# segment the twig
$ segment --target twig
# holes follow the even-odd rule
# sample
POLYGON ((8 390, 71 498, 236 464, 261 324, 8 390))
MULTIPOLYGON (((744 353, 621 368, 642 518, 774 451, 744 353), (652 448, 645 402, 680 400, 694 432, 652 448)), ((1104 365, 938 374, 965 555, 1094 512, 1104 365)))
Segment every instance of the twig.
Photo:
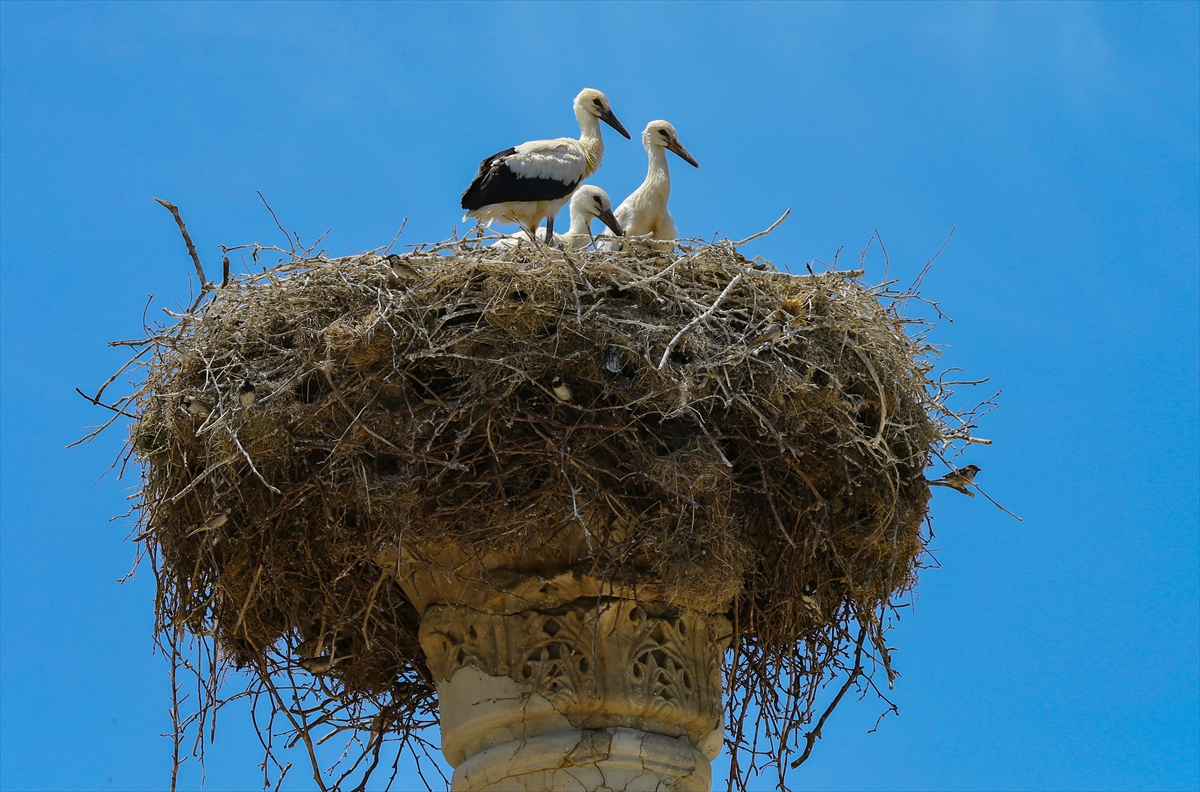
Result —
POLYGON ((183 761, 180 752, 185 727, 181 724, 180 713, 180 700, 179 695, 180 685, 177 679, 177 671, 182 660, 178 646, 179 635, 176 627, 172 627, 167 630, 168 636, 167 640, 171 654, 170 661, 171 706, 170 711, 173 726, 172 733, 172 763, 170 785, 170 792, 176 792, 177 788, 179 771, 183 761))
POLYGON ((235 432, 230 432, 230 436, 241 453, 248 463, 251 470, 260 481, 270 490, 276 494, 281 494, 280 490, 269 483, 258 470, 254 464, 251 458, 240 442, 235 432))
POLYGON ((124 411, 116 407, 107 404, 99 400, 89 396, 77 387, 76 386, 75 391, 86 400, 90 402, 94 405, 103 407, 125 417, 136 418, 137 416, 124 411))
POLYGON ((875 232, 876 237, 879 241, 881 249, 885 258, 885 268, 883 280, 886 282, 888 277, 888 273, 890 265, 890 260, 880 233, 876 227, 875 232))
POLYGON ((897 303, 897 310, 902 309, 907 302, 913 298, 916 294, 935 261, 940 255, 952 237, 957 225, 953 225, 947 237, 935 255, 927 261, 925 265, 903 297, 900 298, 897 303))
POLYGON ((256 191, 264 205, 267 208, 278 228, 284 235, 287 240, 288 240, 291 254, 295 255, 296 247, 287 231, 282 226, 275 213, 266 200, 261 191, 256 191))
POLYGON ((854 666, 847 680, 833 700, 820 717, 814 729, 805 735, 806 745, 802 755, 790 764, 791 769, 795 769, 805 762, 809 757, 817 739, 821 738, 824 724, 851 686, 865 673, 861 663, 862 658, 863 644, 867 632, 865 624, 860 629, 856 645, 854 666))
POLYGON ((171 202, 155 197, 155 201, 169 210, 172 214, 178 226, 187 247, 188 252, 194 263, 197 274, 200 281, 202 295, 211 286, 206 277, 195 247, 186 228, 185 224, 181 217, 178 207, 171 202))
POLYGON ((1023 522, 1023 518, 1016 515, 1004 507, 988 495, 978 484, 974 484, 975 488, 987 499, 995 505, 999 509, 1018 521, 1023 522))
POLYGON ((232 455, 208 467, 194 478, 184 489, 180 491, 170 498, 170 503, 177 503, 184 495, 193 490, 196 486, 213 472, 236 459, 236 455, 232 455))
MULTIPOLYGON (((860 269, 865 269, 865 257, 871 245, 874 241, 875 237, 873 235, 868 241, 866 245, 860 255, 860 269)), ((835 259, 836 262, 836 256, 835 259)))
POLYGON ((763 231, 750 236, 737 242, 732 243, 735 248, 754 240, 765 236, 769 234, 777 228, 790 214, 792 208, 788 208, 780 218, 767 229, 763 231))
POLYGON ((264 568, 264 564, 260 563, 253 578, 233 629, 231 635, 236 636, 242 625, 247 610, 252 600, 256 588, 264 568))
POLYGON ((683 335, 696 325, 710 317, 741 280, 744 273, 738 273, 730 282, 710 307, 702 314, 691 321, 674 336, 668 344, 657 367, 659 371, 663 369, 673 348, 683 335))
POLYGON ((391 242, 383 251, 382 255, 387 255, 398 239, 402 234, 409 218, 405 217, 399 230, 391 242))

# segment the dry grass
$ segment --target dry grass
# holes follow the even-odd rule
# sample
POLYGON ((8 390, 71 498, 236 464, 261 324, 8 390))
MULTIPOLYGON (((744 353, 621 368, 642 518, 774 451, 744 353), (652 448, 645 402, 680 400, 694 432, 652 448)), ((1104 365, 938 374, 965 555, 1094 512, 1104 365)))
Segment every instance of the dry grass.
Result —
POLYGON ((744 258, 731 243, 685 247, 683 252, 562 253, 533 244, 502 251, 456 241, 391 260, 373 254, 329 260, 298 255, 257 275, 231 279, 178 321, 141 342, 145 384, 117 408, 136 415, 130 442, 143 464, 142 534, 158 575, 158 629, 179 664, 185 635, 215 638, 216 653, 186 664, 204 680, 191 719, 177 717, 177 731, 206 724, 209 710, 233 695, 221 686, 227 663, 252 669, 251 693, 266 698, 268 759, 275 731, 305 742, 316 764, 315 734, 341 729, 359 746, 342 765, 374 769, 389 738, 426 750, 419 731, 432 721, 436 695, 417 640, 418 616, 379 559, 401 545, 420 555, 448 540, 479 550, 526 550, 555 542, 572 521, 584 521, 595 544, 582 571, 614 581, 657 581, 670 601, 730 614, 736 633, 727 661, 728 713, 736 783, 774 764, 781 778, 824 684, 839 673, 873 687, 864 657, 892 674, 883 635, 890 605, 914 585, 927 538, 922 529, 930 493, 923 473, 933 454, 969 435, 932 375, 931 350, 896 309, 901 296, 842 271, 797 277, 744 258), (302 670, 330 652, 346 660, 316 676, 302 670), (550 384, 560 375, 573 393, 569 404, 557 399, 550 384), (248 379, 258 399, 243 409, 237 393, 248 379), (184 410, 184 396, 212 405, 207 415, 184 410))

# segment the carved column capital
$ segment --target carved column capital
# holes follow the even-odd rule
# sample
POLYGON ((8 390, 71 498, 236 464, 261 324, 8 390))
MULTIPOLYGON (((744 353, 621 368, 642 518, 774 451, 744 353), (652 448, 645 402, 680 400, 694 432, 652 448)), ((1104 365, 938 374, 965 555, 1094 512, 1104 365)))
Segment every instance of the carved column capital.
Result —
POLYGON ((720 657, 730 632, 725 618, 625 600, 588 599, 548 611, 526 611, 505 615, 485 613, 461 606, 433 606, 426 611, 421 624, 421 641, 443 703, 443 750, 451 764, 507 739, 560 728, 564 717, 576 729, 634 728, 675 737, 683 737, 713 756, 719 751, 722 720, 720 657), (490 677, 506 677, 516 684, 514 701, 497 707, 514 710, 512 717, 520 733, 498 732, 491 723, 484 727, 475 706, 464 712, 445 709, 446 694, 454 696, 456 674, 467 667, 490 677), (548 702, 550 709, 529 706, 534 695, 548 702))
POLYGON ((721 750, 724 734, 720 660, 732 634, 726 617, 662 603, 657 585, 619 586, 540 558, 472 557, 451 547, 442 550, 433 563, 402 556, 397 563, 398 581, 422 614, 420 641, 438 689, 443 754, 455 769, 452 790, 471 790, 707 790, 711 782, 710 762, 721 750))

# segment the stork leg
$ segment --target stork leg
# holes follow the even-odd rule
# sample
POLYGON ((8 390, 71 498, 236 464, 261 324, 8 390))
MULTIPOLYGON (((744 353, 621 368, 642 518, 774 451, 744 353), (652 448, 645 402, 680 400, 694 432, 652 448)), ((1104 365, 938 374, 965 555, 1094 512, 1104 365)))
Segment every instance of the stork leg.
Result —
POLYGON ((551 245, 553 240, 554 217, 547 217, 546 222, 545 241, 547 245, 551 245))

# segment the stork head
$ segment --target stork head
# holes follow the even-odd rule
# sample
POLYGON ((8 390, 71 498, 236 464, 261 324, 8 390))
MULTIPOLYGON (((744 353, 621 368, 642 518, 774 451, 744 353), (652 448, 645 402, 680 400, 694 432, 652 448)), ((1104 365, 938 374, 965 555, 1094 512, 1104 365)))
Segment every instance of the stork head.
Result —
POLYGON ((605 122, 627 139, 632 138, 612 111, 610 104, 606 97, 600 90, 585 88, 577 96, 574 101, 574 105, 577 116, 584 113, 594 116, 605 122))
POLYGON ((653 146, 664 148, 676 154, 686 162, 697 168, 701 167, 680 142, 676 130, 670 123, 663 120, 657 120, 649 123, 645 129, 642 136, 643 144, 648 150, 653 146))
POLYGON ((609 197, 603 189, 593 185, 583 185, 576 190, 571 201, 571 214, 582 213, 589 221, 593 218, 598 218, 617 236, 623 236, 623 230, 613 212, 609 197))

